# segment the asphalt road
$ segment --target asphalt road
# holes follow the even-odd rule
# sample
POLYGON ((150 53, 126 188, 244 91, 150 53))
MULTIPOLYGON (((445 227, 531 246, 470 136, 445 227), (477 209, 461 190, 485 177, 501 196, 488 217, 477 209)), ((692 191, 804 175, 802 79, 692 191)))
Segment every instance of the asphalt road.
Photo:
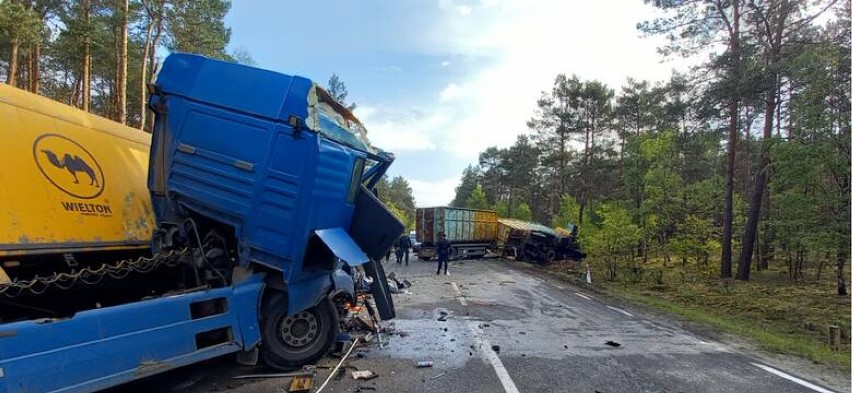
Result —
MULTIPOLYGON (((502 260, 455 262, 450 266, 450 276, 434 274, 435 263, 414 261, 408 266, 386 263, 386 270, 412 282, 411 294, 394 295, 398 318, 388 323, 407 335, 383 336, 384 348, 379 348, 375 343, 355 351, 349 363, 360 370, 371 370, 380 376, 368 381, 355 381, 348 375, 342 380, 330 382, 323 392, 357 392, 359 387, 374 388, 378 392, 753 392, 779 393, 848 391, 848 380, 832 380, 834 389, 827 389, 824 384, 827 379, 775 365, 699 333, 689 332, 678 324, 637 308, 625 305, 553 279, 522 263, 502 260), (433 368, 416 368, 417 361, 433 361, 433 368)), ((235 380, 235 376, 269 371, 236 365, 231 357, 188 367, 113 390, 117 392, 285 392, 290 378, 235 380)), ((322 368, 317 375, 316 386, 320 385, 330 372, 322 368)), ((329 357, 319 364, 333 366, 339 360, 329 357)))

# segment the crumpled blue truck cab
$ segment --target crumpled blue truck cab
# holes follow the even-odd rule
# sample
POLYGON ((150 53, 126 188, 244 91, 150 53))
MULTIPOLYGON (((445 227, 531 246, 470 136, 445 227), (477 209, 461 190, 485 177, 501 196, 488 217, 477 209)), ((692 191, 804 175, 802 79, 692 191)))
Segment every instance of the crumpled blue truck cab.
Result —
POLYGON ((189 54, 172 54, 165 60, 151 88, 150 107, 155 114, 148 182, 158 226, 153 242, 154 252, 186 248, 196 249, 195 275, 200 286, 236 285, 260 274, 265 285, 260 300, 261 357, 269 364, 283 368, 311 362, 326 351, 336 333, 338 313, 343 302, 353 300, 358 284, 373 282, 369 287, 382 319, 394 318, 394 309, 381 266, 377 263, 404 227, 378 200, 371 190, 393 160, 392 155, 370 146, 362 123, 318 85, 307 79, 189 54))

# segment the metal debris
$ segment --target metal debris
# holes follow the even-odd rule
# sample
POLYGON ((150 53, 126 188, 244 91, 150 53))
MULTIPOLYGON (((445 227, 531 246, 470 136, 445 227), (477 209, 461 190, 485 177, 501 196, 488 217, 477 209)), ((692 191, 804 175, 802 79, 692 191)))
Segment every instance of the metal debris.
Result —
POLYGON ((621 345, 621 344, 616 342, 610 341, 606 341, 606 345, 614 347, 620 347, 621 345))

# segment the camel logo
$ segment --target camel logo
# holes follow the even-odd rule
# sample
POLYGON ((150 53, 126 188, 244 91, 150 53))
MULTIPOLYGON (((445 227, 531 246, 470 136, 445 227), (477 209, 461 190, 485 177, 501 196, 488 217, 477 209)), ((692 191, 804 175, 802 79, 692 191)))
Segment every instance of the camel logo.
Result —
POLYGON ((82 146, 76 142, 66 137, 54 134, 44 134, 36 139, 33 145, 33 153, 34 159, 40 171, 50 183, 67 194, 80 199, 92 199, 97 197, 103 192, 104 184, 104 177, 102 169, 94 157, 82 146))

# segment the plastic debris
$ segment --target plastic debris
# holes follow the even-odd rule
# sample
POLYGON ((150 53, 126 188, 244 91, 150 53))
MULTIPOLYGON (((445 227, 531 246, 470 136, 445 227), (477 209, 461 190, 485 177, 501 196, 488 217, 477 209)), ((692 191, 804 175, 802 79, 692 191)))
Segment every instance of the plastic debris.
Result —
POLYGON ((355 371, 351 372, 353 379, 358 380, 369 380, 378 377, 378 374, 370 370, 361 370, 359 371, 355 371))

